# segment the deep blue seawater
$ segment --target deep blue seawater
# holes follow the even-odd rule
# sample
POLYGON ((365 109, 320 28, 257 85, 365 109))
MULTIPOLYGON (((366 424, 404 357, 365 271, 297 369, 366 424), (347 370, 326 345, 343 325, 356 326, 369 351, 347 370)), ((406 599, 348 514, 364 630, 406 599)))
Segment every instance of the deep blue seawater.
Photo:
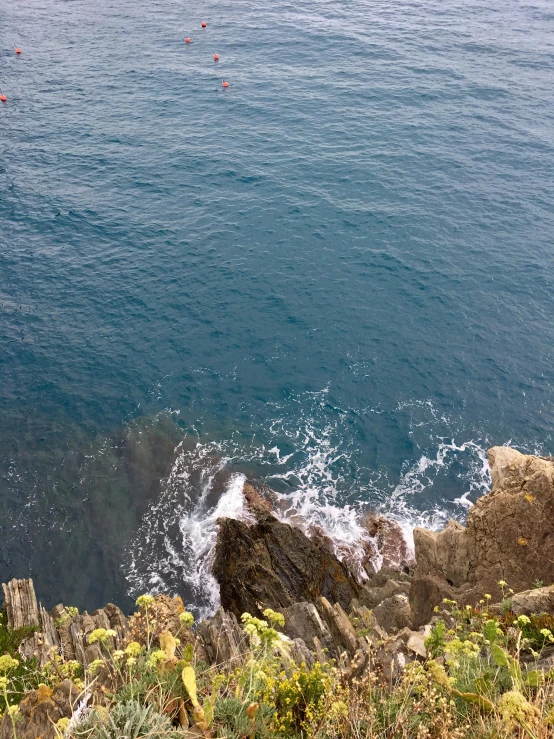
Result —
POLYGON ((307 1, 209 0, 198 5, 170 0, 20 0, 0 0, 0 87, 9 99, 0 109, 0 579, 33 575, 40 597, 92 608, 149 588, 170 588, 200 608, 214 604, 205 569, 217 514, 236 512, 239 473, 264 479, 308 520, 320 522, 340 540, 355 539, 357 512, 379 507, 404 521, 438 525, 451 515, 463 520, 469 502, 487 489, 486 447, 507 442, 527 451, 552 452, 554 379, 554 9, 550 0, 307 1))

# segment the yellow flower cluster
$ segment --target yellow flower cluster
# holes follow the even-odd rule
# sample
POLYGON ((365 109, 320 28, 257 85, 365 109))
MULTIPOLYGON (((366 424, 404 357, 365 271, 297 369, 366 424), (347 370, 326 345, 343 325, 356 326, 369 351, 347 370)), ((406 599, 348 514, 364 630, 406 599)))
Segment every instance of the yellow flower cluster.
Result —
POLYGON ((512 690, 503 694, 498 701, 498 708, 507 729, 511 730, 517 727, 518 725, 523 726, 530 720, 537 716, 538 712, 537 708, 529 703, 523 694, 516 690, 512 690))
POLYGON ((150 607, 155 604, 155 597, 149 594, 145 594, 138 597, 136 601, 136 605, 140 608, 142 608, 146 610, 150 607))
POLYGON ((138 657, 140 654, 142 649, 141 645, 137 642, 133 641, 128 644, 125 649, 125 654, 131 657, 138 657))
POLYGON ((88 638, 89 644, 92 644, 98 642, 105 646, 109 643, 111 638, 116 637, 117 635, 115 630, 111 629, 98 628, 91 632, 88 638))
POLYGON ((19 661, 16 659, 8 655, 0 656, 0 672, 5 674, 11 670, 17 668, 19 665, 19 661))
POLYGON ((243 613, 241 619, 244 625, 243 630, 252 638, 258 638, 262 641, 268 643, 275 641, 279 638, 279 635, 275 628, 270 627, 267 621, 254 617, 248 613, 243 613))
POLYGON ((148 662, 149 665, 155 668, 161 663, 165 662, 167 658, 166 653, 162 650, 155 650, 149 655, 148 662))
POLYGON ((190 612, 184 611, 179 614, 179 621, 182 627, 192 627, 194 623, 194 616, 190 612))
POLYGON ((98 673, 105 665, 105 661, 102 659, 97 659, 90 663, 89 667, 88 665, 88 670, 91 675, 94 675, 98 673))

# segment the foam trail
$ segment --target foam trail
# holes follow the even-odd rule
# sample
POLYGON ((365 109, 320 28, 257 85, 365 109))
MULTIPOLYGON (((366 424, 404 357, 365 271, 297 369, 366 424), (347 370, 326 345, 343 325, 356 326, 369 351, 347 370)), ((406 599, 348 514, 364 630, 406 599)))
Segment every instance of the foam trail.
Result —
MULTIPOLYGON (((314 416, 302 418, 302 424, 291 429, 282 418, 275 420, 270 428, 276 437, 285 437, 297 450, 294 454, 282 455, 278 444, 268 450, 278 465, 289 469, 269 475, 266 479, 269 485, 276 482, 284 483, 290 490, 278 496, 281 519, 297 523, 306 530, 316 525, 333 540, 337 556, 362 560, 371 540, 361 521, 365 512, 375 510, 398 521, 409 547, 413 550, 413 527, 420 526, 435 529, 442 528, 452 516, 462 520, 475 499, 490 488, 490 474, 484 446, 472 440, 461 443, 433 437, 432 429, 438 427, 441 432, 452 424, 451 420, 436 411, 431 403, 415 403, 418 418, 411 420, 411 433, 424 433, 425 450, 416 461, 404 463, 399 481, 391 482, 384 471, 374 471, 358 468, 355 463, 357 452, 344 441, 349 437, 341 425, 341 415, 333 422, 322 426, 318 414, 318 406, 322 407, 326 388, 313 405, 314 416), (451 476, 462 482, 464 493, 449 500, 435 493, 451 476), (352 477, 356 480, 355 497, 352 501, 352 477)), ((360 564, 358 572, 361 579, 364 575, 360 564)))
POLYGON ((246 477, 241 474, 236 474, 230 478, 227 488, 215 507, 207 511, 203 505, 196 506, 191 515, 180 520, 179 526, 184 542, 188 543, 190 550, 193 554, 189 574, 189 584, 195 592, 202 593, 207 596, 206 615, 211 615, 219 605, 219 586, 211 572, 213 554, 217 540, 217 519, 222 518, 228 518, 248 520, 250 517, 245 508, 243 488, 246 477))

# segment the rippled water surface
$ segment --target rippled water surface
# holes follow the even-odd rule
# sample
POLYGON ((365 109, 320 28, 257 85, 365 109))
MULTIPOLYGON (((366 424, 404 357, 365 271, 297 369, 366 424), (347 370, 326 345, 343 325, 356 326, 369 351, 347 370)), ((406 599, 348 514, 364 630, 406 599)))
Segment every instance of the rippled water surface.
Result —
POLYGON ((264 478, 292 509, 325 526, 339 542, 357 539, 359 510, 379 506, 404 521, 437 525, 451 515, 463 520, 468 503, 487 488, 486 446, 509 442, 525 450, 552 452, 554 224, 554 12, 551 1, 425 0, 283 2, 211 1, 196 5, 173 1, 0 0, 0 89, 9 98, 0 108, 0 579, 33 574, 41 597, 91 607, 153 587, 181 591, 189 603, 210 610, 216 598, 206 570, 217 514, 241 515, 237 492, 244 475, 264 478))

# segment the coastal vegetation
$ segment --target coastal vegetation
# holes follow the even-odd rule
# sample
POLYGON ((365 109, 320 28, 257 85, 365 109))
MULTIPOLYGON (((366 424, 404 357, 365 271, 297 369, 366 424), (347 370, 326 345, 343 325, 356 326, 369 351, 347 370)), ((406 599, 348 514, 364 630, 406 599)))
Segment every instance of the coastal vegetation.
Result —
POLYGON ((3 585, 4 611, 0 619, 0 739, 193 739, 501 739, 547 739, 554 736, 554 584, 552 521, 554 514, 554 459, 524 455, 507 447, 488 450, 493 488, 469 511, 465 528, 452 520, 441 533, 416 528, 414 557, 398 538, 398 526, 375 516, 370 522, 373 540, 381 555, 381 567, 371 569, 371 547, 339 560, 321 531, 310 535, 274 517, 265 487, 244 484, 243 495, 252 518, 247 522, 221 518, 212 571, 220 584, 221 606, 213 616, 196 623, 179 596, 143 594, 136 601, 136 612, 128 618, 111 602, 90 614, 59 603, 48 613, 37 600, 32 580, 13 580, 3 585), (353 572, 363 566, 367 577, 359 580, 353 572))
POLYGON ((51 703, 58 684, 71 682, 71 712, 55 721, 53 737, 73 739, 156 739, 199 736, 238 739, 279 739, 283 737, 345 739, 360 737, 474 739, 511 736, 547 739, 554 725, 554 672, 548 660, 554 641, 554 616, 545 614, 515 616, 508 603, 492 610, 487 596, 475 607, 460 607, 448 598, 436 611, 426 642, 427 658, 412 661, 395 680, 386 679, 377 668, 355 678, 341 667, 340 660, 296 664, 290 654, 290 640, 279 631, 284 625, 284 615, 267 608, 262 619, 246 613, 242 616, 243 649, 240 658, 212 666, 200 659, 194 647, 193 615, 182 609, 174 633, 160 629, 159 600, 146 594, 137 600, 138 610, 131 619, 128 640, 123 649, 114 649, 114 630, 97 628, 88 635, 88 643, 99 645, 102 656, 83 668, 76 660, 65 660, 57 648, 52 650, 48 661, 39 668, 35 660, 23 660, 16 649, 26 633, 13 633, 1 621, 0 691, 2 695, 2 739, 25 739, 23 715, 43 704, 51 703))

